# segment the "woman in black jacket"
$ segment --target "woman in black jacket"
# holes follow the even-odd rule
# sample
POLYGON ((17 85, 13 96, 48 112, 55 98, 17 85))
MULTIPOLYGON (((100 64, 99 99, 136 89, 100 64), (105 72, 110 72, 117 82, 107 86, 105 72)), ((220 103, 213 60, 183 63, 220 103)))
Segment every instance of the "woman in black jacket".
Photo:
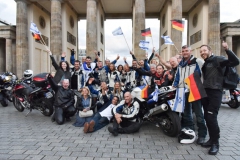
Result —
MULTIPOLYGON (((58 65, 53 56, 51 52, 49 52, 51 60, 52 60, 52 64, 56 71, 55 75, 53 79, 56 84, 60 85, 63 83, 61 83, 63 79, 69 79, 69 82, 71 82, 71 74, 69 65, 67 61, 62 61, 58 64, 60 65, 58 65)), ((64 52, 63 54, 65 55, 64 52)))

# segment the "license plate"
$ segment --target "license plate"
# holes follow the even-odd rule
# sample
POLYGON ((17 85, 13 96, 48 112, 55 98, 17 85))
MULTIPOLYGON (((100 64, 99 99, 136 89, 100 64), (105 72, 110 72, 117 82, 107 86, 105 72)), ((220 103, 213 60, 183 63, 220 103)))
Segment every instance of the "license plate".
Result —
POLYGON ((52 93, 51 92, 47 92, 45 95, 46 99, 47 97, 48 99, 53 97, 52 93))
POLYGON ((238 102, 240 102, 240 96, 237 97, 238 102))

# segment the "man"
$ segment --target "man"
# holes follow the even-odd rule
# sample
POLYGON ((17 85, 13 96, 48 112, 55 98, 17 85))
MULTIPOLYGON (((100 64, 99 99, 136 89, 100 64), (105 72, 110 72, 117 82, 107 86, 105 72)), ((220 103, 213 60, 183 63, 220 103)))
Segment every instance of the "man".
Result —
POLYGON ((72 68, 70 69, 71 75, 71 89, 78 91, 84 86, 84 77, 81 69, 80 68, 80 62, 79 60, 75 60, 74 63, 74 68, 72 68))
POLYGON ((88 133, 96 131, 100 129, 109 124, 109 123, 113 116, 112 113, 112 108, 116 106, 119 100, 120 99, 116 96, 114 96, 112 100, 112 102, 107 108, 100 112, 97 112, 89 123, 87 121, 84 125, 84 130, 83 128, 84 133, 88 133))
POLYGON ((191 55, 191 50, 189 46, 185 45, 183 46, 182 47, 182 54, 183 58, 178 65, 173 85, 176 88, 185 88, 185 106, 184 111, 182 114, 182 120, 181 122, 182 128, 189 128, 193 130, 194 131, 195 130, 194 125, 192 111, 193 110, 196 116, 197 123, 198 129, 198 137, 197 144, 203 144, 207 133, 207 129, 206 127, 202 109, 201 100, 199 100, 192 102, 188 102, 189 90, 188 86, 184 83, 184 80, 188 77, 195 72, 197 72, 201 77, 201 69, 203 62, 203 61, 191 55))
POLYGON ((95 68, 94 73, 94 78, 100 81, 101 82, 108 82, 107 73, 106 67, 104 67, 102 61, 98 61, 97 64, 97 68, 95 68))
POLYGON ((215 155, 217 154, 219 150, 219 146, 220 130, 218 124, 217 117, 220 106, 221 105, 222 95, 223 87, 222 89, 223 81, 223 74, 225 70, 226 66, 234 66, 239 65, 239 60, 234 53, 230 50, 229 49, 227 43, 223 42, 222 45, 225 50, 228 57, 228 59, 222 56, 214 56, 211 51, 211 48, 207 45, 202 45, 200 48, 200 54, 202 58, 203 58, 205 62, 202 68, 203 78, 203 85, 207 94, 207 98, 202 99, 202 102, 204 110, 204 118, 205 118, 208 129, 210 139, 205 143, 202 144, 202 147, 211 147, 208 153, 211 155, 215 155))
POLYGON ((74 105, 75 100, 74 99, 74 94, 72 90, 70 89, 69 88, 69 81, 68 79, 64 79, 62 83, 62 86, 58 86, 53 80, 50 74, 48 75, 48 79, 52 87, 56 94, 54 103, 55 111, 52 117, 52 121, 54 122, 55 121, 58 123, 56 124, 62 125, 65 121, 65 117, 67 122, 68 121, 72 120, 69 118, 72 117, 76 112, 74 105))
POLYGON ((177 69, 178 64, 179 64, 176 57, 171 57, 169 60, 170 66, 171 64, 171 69, 168 75, 169 85, 173 85, 172 84, 174 80, 177 69))
POLYGON ((130 92, 126 92, 124 95, 124 100, 121 101, 117 106, 113 108, 113 118, 114 116, 113 123, 113 127, 108 127, 108 131, 114 135, 115 136, 119 135, 117 134, 120 133, 122 134, 127 133, 132 133, 136 132, 140 129, 141 125, 138 121, 137 123, 137 116, 139 112, 140 107, 138 102, 133 99, 130 92), (123 128, 119 128, 120 125, 123 128))

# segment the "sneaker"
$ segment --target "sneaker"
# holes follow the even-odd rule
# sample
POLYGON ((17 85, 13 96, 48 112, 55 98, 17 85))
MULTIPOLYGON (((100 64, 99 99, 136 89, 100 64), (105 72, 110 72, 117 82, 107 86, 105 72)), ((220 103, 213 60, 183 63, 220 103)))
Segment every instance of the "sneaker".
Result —
POLYGON ((87 122, 85 122, 83 132, 86 133, 88 132, 89 128, 89 123, 87 122))
POLYGON ((87 131, 92 132, 94 131, 94 129, 95 123, 92 119, 89 124, 89 130, 87 131))
POLYGON ((201 144, 202 147, 207 148, 211 147, 212 145, 212 140, 210 139, 206 142, 201 144))
POLYGON ((114 131, 113 127, 108 127, 108 131, 114 135, 114 136, 118 136, 118 132, 114 131))
POLYGON ((205 138, 203 137, 199 137, 197 140, 197 144, 200 145, 201 145, 205 142, 205 138))

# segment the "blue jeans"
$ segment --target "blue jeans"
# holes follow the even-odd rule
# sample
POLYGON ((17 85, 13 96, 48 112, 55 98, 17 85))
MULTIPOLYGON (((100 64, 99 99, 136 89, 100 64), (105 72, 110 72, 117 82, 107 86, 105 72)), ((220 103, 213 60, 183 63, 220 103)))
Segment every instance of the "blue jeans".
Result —
POLYGON ((105 117, 102 117, 99 113, 98 111, 94 116, 92 120, 96 123, 95 124, 93 132, 98 130, 109 124, 109 120, 105 117))
POLYGON ((207 134, 207 129, 204 118, 202 107, 201 100, 199 100, 192 102, 188 102, 188 100, 189 92, 187 93, 185 93, 185 104, 184 113, 182 113, 182 120, 181 122, 182 128, 189 128, 195 131, 193 119, 193 110, 196 116, 197 123, 198 129, 198 137, 202 137, 205 138, 207 134))

